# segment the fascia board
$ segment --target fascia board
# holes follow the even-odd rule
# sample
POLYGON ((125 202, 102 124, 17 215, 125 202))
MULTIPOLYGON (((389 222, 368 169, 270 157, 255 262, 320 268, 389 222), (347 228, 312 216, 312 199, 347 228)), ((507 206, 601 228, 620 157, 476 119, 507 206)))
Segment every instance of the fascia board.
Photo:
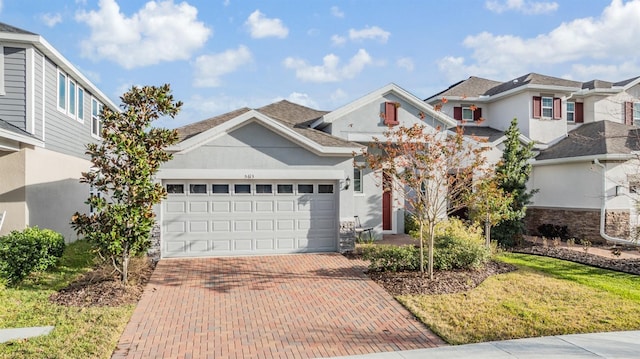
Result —
POLYGON ((601 154, 599 155, 582 156, 576 157, 556 158, 544 160, 535 160, 531 161, 532 166, 537 166, 552 165, 568 163, 585 162, 591 162, 595 160, 604 161, 625 161, 637 158, 637 156, 633 154, 601 154))
POLYGON ((163 180, 177 180, 208 179, 227 180, 244 179, 249 172, 252 176, 252 179, 257 180, 263 179, 274 180, 289 180, 293 178, 300 180, 339 180, 344 178, 344 171, 338 170, 317 170, 273 169, 160 169, 155 176, 156 179, 163 180))
POLYGON ((31 145, 40 147, 44 147, 44 142, 38 139, 33 138, 29 136, 26 136, 18 134, 8 131, 0 129, 0 137, 3 138, 20 142, 31 145))

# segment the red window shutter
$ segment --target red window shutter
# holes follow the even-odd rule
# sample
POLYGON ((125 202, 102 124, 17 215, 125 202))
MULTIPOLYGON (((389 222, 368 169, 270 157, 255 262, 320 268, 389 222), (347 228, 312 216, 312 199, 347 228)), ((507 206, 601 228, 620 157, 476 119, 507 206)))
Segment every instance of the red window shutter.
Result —
POLYGON ((575 123, 582 123, 584 122, 584 118, 583 103, 580 103, 576 102, 574 106, 574 115, 575 123))
POLYGON ((480 108, 476 108, 476 110, 474 112, 473 117, 474 121, 480 121, 480 120, 482 116, 482 109, 480 108))
POLYGON ((462 107, 454 107, 454 110, 453 115, 454 119, 458 121, 462 121, 462 107))
POLYGON ((534 96, 533 99, 533 114, 532 112, 533 118, 541 118, 541 97, 539 96, 534 96))
POLYGON ((553 119, 554 119, 558 120, 562 118, 561 103, 561 99, 559 98, 553 98, 553 119))
POLYGON ((385 117, 384 124, 387 125, 396 125, 399 123, 397 119, 397 108, 395 103, 391 102, 386 102, 385 105, 385 117))
POLYGON ((633 103, 631 102, 625 102, 625 112, 624 110, 625 116, 624 118, 625 122, 623 122, 627 125, 632 125, 633 123, 633 103))

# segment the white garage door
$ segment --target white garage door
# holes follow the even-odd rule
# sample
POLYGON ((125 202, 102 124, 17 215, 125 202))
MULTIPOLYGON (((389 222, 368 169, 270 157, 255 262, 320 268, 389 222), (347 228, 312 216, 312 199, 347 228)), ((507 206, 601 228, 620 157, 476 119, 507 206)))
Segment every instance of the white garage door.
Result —
POLYGON ((335 251, 337 247, 338 228, 337 221, 337 187, 335 183, 311 181, 229 181, 225 182, 195 180, 191 181, 163 181, 169 197, 162 203, 162 257, 169 257, 266 254, 335 251))

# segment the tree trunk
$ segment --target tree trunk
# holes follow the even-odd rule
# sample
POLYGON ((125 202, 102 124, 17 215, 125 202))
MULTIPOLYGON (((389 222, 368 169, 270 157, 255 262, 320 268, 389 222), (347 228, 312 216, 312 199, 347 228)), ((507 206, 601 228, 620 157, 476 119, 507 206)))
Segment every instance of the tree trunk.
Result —
POLYGON ((491 243, 490 234, 491 224, 488 219, 485 222, 485 229, 486 247, 489 248, 490 248, 490 241, 491 243))
POLYGON ((420 221, 420 272, 424 274, 424 237, 423 230, 424 226, 422 221, 420 221))
POLYGON ((121 280, 124 285, 128 284, 128 266, 130 258, 127 244, 125 244, 122 255, 122 265, 121 280))
POLYGON ((428 256, 429 254, 428 263, 428 272, 430 280, 433 280, 433 266, 434 248, 435 226, 436 225, 429 225, 429 245, 428 256))

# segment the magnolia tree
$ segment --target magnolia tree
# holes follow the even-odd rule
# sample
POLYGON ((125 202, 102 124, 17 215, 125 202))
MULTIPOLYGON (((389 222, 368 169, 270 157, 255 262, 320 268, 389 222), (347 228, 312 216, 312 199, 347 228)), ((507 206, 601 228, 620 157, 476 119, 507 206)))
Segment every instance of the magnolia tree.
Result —
POLYGON ((477 142, 465 140, 460 127, 454 133, 431 129, 419 123, 411 127, 398 126, 385 132, 385 141, 374 138, 369 151, 363 153, 366 163, 372 170, 381 172, 393 179, 393 188, 404 202, 406 210, 414 216, 420 227, 420 270, 424 273, 424 230, 426 229, 428 244, 428 275, 433 280, 433 255, 435 228, 438 223, 446 219, 447 215, 467 206, 473 193, 471 184, 475 178, 484 178, 489 170, 486 166, 484 152, 487 147, 479 146, 477 142))
POLYGON ((150 234, 155 221, 153 206, 158 203, 167 195, 162 186, 153 180, 153 176, 158 170, 161 164, 172 158, 164 149, 178 141, 177 131, 150 127, 152 122, 163 116, 175 117, 183 103, 174 101, 169 85, 159 87, 147 86, 140 88, 134 87, 122 96, 122 112, 115 112, 106 107, 101 111, 102 129, 101 134, 102 140, 99 144, 93 143, 87 145, 87 154, 90 155, 94 170, 83 174, 81 182, 90 184, 93 189, 87 203, 94 209, 89 215, 76 212, 72 218, 72 225, 78 234, 89 240, 101 256, 110 259, 116 270, 120 273, 122 282, 127 284, 128 276, 128 265, 131 257, 146 252, 150 245, 150 234))

